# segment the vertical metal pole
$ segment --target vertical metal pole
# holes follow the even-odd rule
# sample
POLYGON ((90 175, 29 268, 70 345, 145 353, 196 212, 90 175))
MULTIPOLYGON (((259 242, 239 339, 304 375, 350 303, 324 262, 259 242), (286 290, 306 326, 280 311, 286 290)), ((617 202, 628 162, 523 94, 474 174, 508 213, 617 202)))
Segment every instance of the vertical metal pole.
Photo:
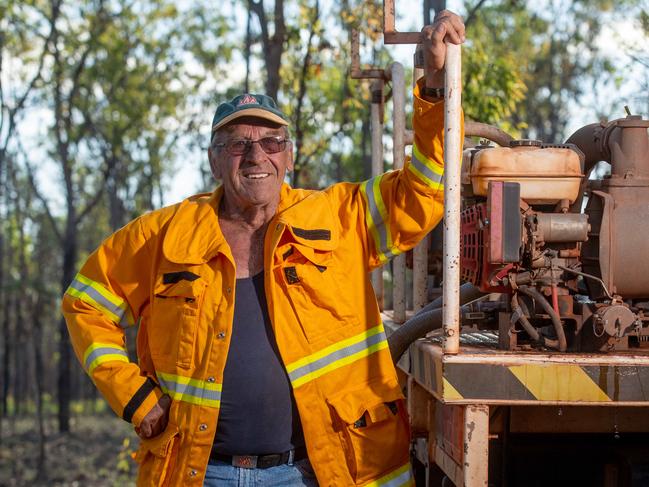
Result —
MULTIPOLYGON (((405 158, 405 78, 403 65, 395 62, 390 65, 389 70, 391 74, 393 98, 393 129, 394 133, 393 142, 393 163, 394 169, 403 169, 405 158)), ((393 318, 395 323, 404 323, 406 319, 405 280, 405 254, 400 254, 393 259, 393 318)))
POLYGON ((460 302, 459 298, 460 276, 460 162, 462 145, 460 120, 461 114, 461 47, 451 43, 447 43, 445 76, 444 174, 444 243, 443 266, 443 319, 444 335, 443 350, 445 354, 457 354, 459 350, 459 337, 460 325, 459 314, 460 302))
MULTIPOLYGON (((376 177, 384 172, 383 161, 383 142, 382 144, 383 130, 384 100, 384 80, 374 80, 371 86, 371 97, 372 101, 371 108, 371 141, 372 145, 371 154, 371 176, 376 177)), ((384 291, 383 280, 383 268, 378 268, 373 271, 371 276, 373 287, 380 309, 383 310, 384 306, 384 302, 383 295, 384 291)))
POLYGON ((413 250, 413 311, 417 311, 421 309, 427 304, 428 300, 428 244, 429 240, 427 234, 413 250))
MULTIPOLYGON (((428 236, 425 236, 417 246, 413 250, 413 311, 417 311, 423 308, 427 304, 428 300, 427 283, 428 285, 428 236)), ((422 53, 419 46, 414 55, 413 87, 417 80, 425 74, 423 70, 420 66, 421 62, 422 53)))
POLYGON ((463 464, 463 480, 464 487, 488 487, 488 473, 489 411, 489 407, 485 405, 469 405, 465 407, 465 415, 463 439, 463 449, 464 453, 463 464))

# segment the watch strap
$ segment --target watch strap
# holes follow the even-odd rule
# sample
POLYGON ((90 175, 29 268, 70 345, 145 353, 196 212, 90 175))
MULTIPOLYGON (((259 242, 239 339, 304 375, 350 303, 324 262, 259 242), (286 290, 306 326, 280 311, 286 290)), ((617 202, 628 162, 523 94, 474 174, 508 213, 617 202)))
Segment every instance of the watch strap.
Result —
POLYGON ((441 88, 422 87, 420 93, 424 96, 434 98, 444 98, 445 89, 443 87, 441 88))

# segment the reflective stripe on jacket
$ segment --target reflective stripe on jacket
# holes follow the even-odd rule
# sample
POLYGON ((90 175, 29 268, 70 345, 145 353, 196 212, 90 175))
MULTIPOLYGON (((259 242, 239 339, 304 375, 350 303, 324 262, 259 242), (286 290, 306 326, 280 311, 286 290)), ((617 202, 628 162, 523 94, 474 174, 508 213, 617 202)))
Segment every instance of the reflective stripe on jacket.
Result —
MULTIPOLYGON (((264 245, 265 293, 278 348, 292 386, 303 427, 309 457, 321 486, 412 486, 409 462, 409 436, 407 414, 367 272, 414 245, 442 219, 442 169, 443 103, 431 104, 415 97, 415 147, 403 170, 387 173, 360 184, 340 183, 318 192, 282 187, 278 211, 267 230, 264 245)), ((230 339, 234 307, 235 267, 233 256, 219 228, 217 213, 222 191, 220 187, 211 195, 196 195, 179 204, 144 215, 111 236, 89 257, 64 297, 63 307, 74 349, 86 371, 117 414, 138 425, 164 391, 172 400, 167 430, 154 439, 142 441, 135 460, 140 464, 138 485, 202 485, 218 420, 223 373, 230 339), (138 363, 129 362, 124 343, 124 328, 139 323, 137 343, 138 363)))

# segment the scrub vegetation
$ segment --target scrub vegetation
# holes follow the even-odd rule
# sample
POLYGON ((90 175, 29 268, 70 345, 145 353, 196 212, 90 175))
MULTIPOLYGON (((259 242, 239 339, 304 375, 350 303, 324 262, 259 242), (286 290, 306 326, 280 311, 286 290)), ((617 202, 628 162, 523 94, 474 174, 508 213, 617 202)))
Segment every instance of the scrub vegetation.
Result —
MULTIPOLYGON (((361 63, 385 68, 391 61, 391 50, 381 45, 381 2, 364 0, 229 0, 221 2, 156 0, 0 0, 0 420, 0 485, 128 485, 136 468, 129 455, 135 439, 130 426, 112 415, 73 356, 59 308, 60 298, 84 258, 109 234, 139 214, 172 202, 167 193, 184 185, 185 194, 212 188, 206 155, 212 115, 217 102, 245 91, 271 93, 290 118, 296 160, 290 183, 297 187, 322 187, 337 180, 362 180, 370 171, 369 82, 349 79, 351 29, 361 30, 361 63)), ((626 103, 634 114, 649 112, 649 61, 644 47, 649 43, 649 22, 643 1, 559 1, 473 0, 462 3, 468 39, 464 49, 464 107, 467 118, 495 124, 517 135, 559 142, 567 138, 576 107, 592 121, 604 114, 621 118, 626 103), (622 73, 633 73, 638 84, 632 96, 625 96, 629 81, 622 73), (615 32, 635 33, 631 40, 620 36, 611 50, 615 32)), ((127 344, 133 355, 135 330, 128 331, 127 344)), ((397 0, 397 8, 409 8, 413 2, 397 0)), ((390 113, 386 113, 386 129, 390 131, 390 113)), ((391 165, 386 151, 386 170, 391 165)))

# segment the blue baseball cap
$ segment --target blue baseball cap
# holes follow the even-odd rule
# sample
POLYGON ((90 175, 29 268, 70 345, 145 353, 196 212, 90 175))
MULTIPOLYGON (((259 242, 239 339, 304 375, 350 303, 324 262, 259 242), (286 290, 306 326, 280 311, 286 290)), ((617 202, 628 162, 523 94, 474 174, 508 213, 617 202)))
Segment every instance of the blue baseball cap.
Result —
POLYGON ((266 95, 258 94, 243 94, 235 97, 230 101, 219 104, 215 113, 212 124, 212 138, 215 131, 226 124, 240 117, 253 117, 265 119, 284 126, 289 125, 287 117, 281 112, 272 98, 266 95))

